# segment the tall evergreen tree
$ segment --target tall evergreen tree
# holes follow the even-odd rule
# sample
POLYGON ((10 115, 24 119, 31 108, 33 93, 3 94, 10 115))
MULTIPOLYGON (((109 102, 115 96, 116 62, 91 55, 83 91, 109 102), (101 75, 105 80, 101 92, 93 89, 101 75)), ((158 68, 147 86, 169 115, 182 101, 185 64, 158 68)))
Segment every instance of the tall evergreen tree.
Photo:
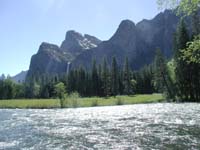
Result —
POLYGON ((193 101, 200 102, 200 91, 199 93, 200 85, 200 50, 200 35, 193 39, 193 41, 189 42, 188 41, 188 45, 186 49, 182 50, 182 55, 181 60, 185 62, 187 65, 189 71, 188 73, 189 77, 189 81, 187 83, 188 91, 189 97, 188 95, 189 101, 193 101))
POLYGON ((98 94, 99 86, 99 80, 97 68, 95 59, 94 61, 93 59, 92 72, 92 90, 93 90, 92 94, 95 96, 99 95, 98 94))
POLYGON ((71 70, 68 75, 67 84, 68 85, 67 88, 68 93, 70 93, 75 92, 76 86, 76 82, 75 71, 73 70, 71 70))
POLYGON ((103 96, 108 96, 110 94, 110 90, 109 77, 109 69, 108 68, 106 59, 104 57, 103 62, 102 75, 101 79, 102 77, 102 84, 103 96))
POLYGON ((189 36, 187 31, 186 26, 183 19, 182 18, 179 24, 177 29, 175 41, 176 43, 175 55, 174 60, 175 58, 175 63, 176 69, 175 67, 176 80, 178 89, 178 93, 179 97, 183 100, 187 100, 189 98, 188 91, 188 83, 190 79, 189 78, 188 72, 190 72, 186 63, 180 59, 181 55, 182 55, 181 52, 182 49, 186 48, 186 44, 189 40, 189 36))
POLYGON ((122 95, 124 91, 123 78, 123 72, 124 71, 120 70, 118 72, 118 76, 119 90, 119 94, 122 95))
POLYGON ((131 87, 130 72, 128 58, 126 57, 124 66, 123 75, 124 81, 123 79, 124 89, 124 94, 129 95, 131 94, 131 87))
POLYGON ((198 35, 200 34, 200 15, 199 11, 195 11, 194 13, 193 11, 192 18, 192 34, 193 38, 198 35))
POLYGON ((155 67, 154 80, 155 86, 158 92, 166 92, 168 97, 173 99, 174 97, 172 82, 172 79, 171 81, 170 76, 168 70, 167 65, 165 61, 164 57, 160 49, 157 49, 156 52, 155 60, 154 64, 155 62, 155 67))
POLYGON ((100 63, 98 66, 98 70, 99 84, 98 82, 99 85, 98 96, 103 96, 104 95, 103 92, 103 87, 102 74, 102 66, 100 63))
POLYGON ((85 80, 86 76, 85 73, 85 69, 84 71, 83 67, 80 67, 78 71, 77 84, 77 91, 80 95, 84 95, 85 91, 86 93, 85 80))
POLYGON ((114 56, 112 60, 111 73, 111 93, 114 97, 115 96, 118 94, 119 90, 119 86, 118 73, 119 75, 118 69, 117 62, 115 57, 114 56))

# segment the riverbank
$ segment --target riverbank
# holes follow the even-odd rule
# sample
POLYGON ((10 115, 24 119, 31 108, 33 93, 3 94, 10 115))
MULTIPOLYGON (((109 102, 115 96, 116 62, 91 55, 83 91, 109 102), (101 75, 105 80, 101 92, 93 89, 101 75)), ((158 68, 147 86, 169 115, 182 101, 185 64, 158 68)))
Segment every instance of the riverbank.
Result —
MULTIPOLYGON (((124 105, 135 104, 150 103, 154 103, 164 101, 164 99, 162 95, 160 94, 146 94, 144 95, 122 96, 110 97, 106 98, 92 97, 87 98, 73 97, 68 97, 64 102, 65 107, 68 108, 86 107, 105 106, 124 105)), ((25 99, 21 100, 0 100, 0 108, 10 108, 14 109, 16 108, 25 109, 27 108, 40 109, 60 108, 60 103, 59 99, 25 99)))

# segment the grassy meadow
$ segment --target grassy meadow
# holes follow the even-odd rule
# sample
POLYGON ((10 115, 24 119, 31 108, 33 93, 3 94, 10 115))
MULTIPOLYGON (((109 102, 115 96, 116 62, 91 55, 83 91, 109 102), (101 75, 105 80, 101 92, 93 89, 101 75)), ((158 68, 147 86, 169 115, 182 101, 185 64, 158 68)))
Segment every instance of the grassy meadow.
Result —
MULTIPOLYGON (((110 97, 105 98, 95 97, 81 98, 75 95, 76 96, 71 95, 73 96, 68 97, 64 100, 64 104, 65 108, 69 108, 86 107, 105 106, 124 105, 132 104, 149 103, 154 103, 164 101, 164 99, 162 95, 160 94, 146 94, 144 95, 122 96, 110 97)), ((20 100, 0 100, 0 108, 21 108, 19 109, 28 108, 32 108, 45 109, 56 108, 60 108, 60 100, 58 99, 24 99, 20 100)))

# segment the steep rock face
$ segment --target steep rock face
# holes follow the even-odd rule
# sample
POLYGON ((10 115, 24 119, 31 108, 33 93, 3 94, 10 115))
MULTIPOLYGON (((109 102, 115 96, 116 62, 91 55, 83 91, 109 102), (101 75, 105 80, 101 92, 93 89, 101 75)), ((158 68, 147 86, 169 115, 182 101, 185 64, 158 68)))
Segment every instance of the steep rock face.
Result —
POLYGON ((93 44, 93 47, 94 45, 98 46, 102 41, 99 39, 95 37, 88 34, 85 34, 84 37, 89 41, 91 41, 89 42, 93 44))
POLYGON ((70 68, 76 68, 82 65, 87 69, 91 69, 92 64, 92 60, 96 60, 97 63, 101 63, 104 57, 105 57, 110 65, 113 56, 115 56, 117 60, 119 66, 122 67, 124 63, 125 58, 128 57, 130 65, 132 69, 137 70, 144 66, 144 65, 149 64, 153 61, 155 53, 156 48, 160 48, 164 53, 166 57, 170 57, 172 54, 172 47, 173 33, 175 32, 177 24, 179 19, 172 11, 167 10, 159 14, 151 20, 144 20, 135 25, 132 21, 126 20, 122 21, 114 35, 108 40, 102 42, 97 38, 93 36, 87 34, 83 35, 77 32, 72 30, 67 32, 65 38, 60 47, 55 45, 46 43, 42 43, 37 54, 33 55, 31 62, 29 71, 28 75, 36 73, 61 73, 66 72, 68 66, 68 62, 70 62, 70 68))
POLYGON ((68 31, 66 34, 65 40, 62 43, 60 48, 65 52, 69 54, 74 58, 80 54, 84 51, 89 49, 97 47, 100 42, 101 44, 101 41, 95 37, 88 35, 87 34, 83 36, 83 35, 75 31, 71 30, 72 31, 68 31))
POLYGON ((67 71, 68 63, 75 59, 76 57, 82 53, 87 50, 98 46, 101 42, 100 40, 93 36, 89 35, 84 35, 84 36, 77 32, 73 31, 67 31, 65 39, 62 43, 60 48, 56 45, 43 42, 40 46, 38 51, 37 54, 36 54, 32 56, 28 74, 27 76, 31 76, 33 74, 49 73, 52 74, 59 73, 63 73, 67 71))
POLYGON ((39 48, 38 53, 32 56, 30 65, 28 75, 29 77, 33 72, 33 74, 38 73, 61 73, 66 71, 67 70, 67 66, 68 58, 69 56, 64 53, 57 45, 46 43, 42 43, 39 48))
POLYGON ((136 48, 137 34, 137 30, 135 25, 132 21, 128 20, 123 20, 125 21, 122 21, 118 28, 116 32, 113 36, 109 41, 110 42, 114 45, 118 46, 122 48, 127 48, 126 51, 131 51, 136 48))
POLYGON ((110 64, 112 56, 116 57, 119 65, 122 66, 124 62, 125 57, 129 58, 130 65, 132 69, 139 69, 145 65, 151 63, 154 57, 156 48, 160 48, 164 53, 166 57, 170 57, 172 54, 172 45, 173 33, 175 32, 176 28, 179 18, 175 14, 168 10, 164 12, 159 14, 151 20, 144 20, 140 22, 136 25, 130 20, 126 20, 122 21, 118 28, 116 32, 110 39, 99 44, 99 46, 81 54, 73 61, 72 66, 73 68, 77 68, 80 64, 84 64, 89 70, 91 67, 91 63, 93 59, 96 59, 97 63, 101 63, 104 56, 110 64))
POLYGON ((140 33, 140 37, 151 47, 153 48, 158 47, 164 52, 165 56, 170 57, 172 53, 172 43, 173 35, 176 29, 177 24, 179 19, 172 11, 168 10, 167 10, 162 13, 158 14, 153 20, 144 20, 140 22, 136 25, 137 27, 138 32, 140 33))
POLYGON ((131 21, 129 20, 125 20, 123 21, 122 21, 118 28, 116 32, 110 39, 110 40, 100 43, 98 47, 91 49, 86 52, 83 53, 76 58, 72 63, 72 68, 77 68, 80 64, 84 64, 84 66, 88 69, 92 68, 91 67, 91 63, 94 59, 98 62, 96 63, 101 63, 104 57, 106 59, 110 65, 112 57, 115 56, 117 60, 119 65, 123 65, 123 62, 126 56, 130 56, 134 55, 137 56, 133 53, 135 53, 134 49, 137 49, 136 45, 137 39, 137 32, 135 24, 131 21))

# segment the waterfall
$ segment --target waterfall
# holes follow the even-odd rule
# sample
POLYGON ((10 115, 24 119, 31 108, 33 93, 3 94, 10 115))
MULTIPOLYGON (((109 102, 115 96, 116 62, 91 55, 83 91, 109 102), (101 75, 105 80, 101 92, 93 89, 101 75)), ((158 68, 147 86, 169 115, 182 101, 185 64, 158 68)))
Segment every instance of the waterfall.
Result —
POLYGON ((71 62, 68 62, 67 67, 67 75, 69 73, 69 69, 71 62))

